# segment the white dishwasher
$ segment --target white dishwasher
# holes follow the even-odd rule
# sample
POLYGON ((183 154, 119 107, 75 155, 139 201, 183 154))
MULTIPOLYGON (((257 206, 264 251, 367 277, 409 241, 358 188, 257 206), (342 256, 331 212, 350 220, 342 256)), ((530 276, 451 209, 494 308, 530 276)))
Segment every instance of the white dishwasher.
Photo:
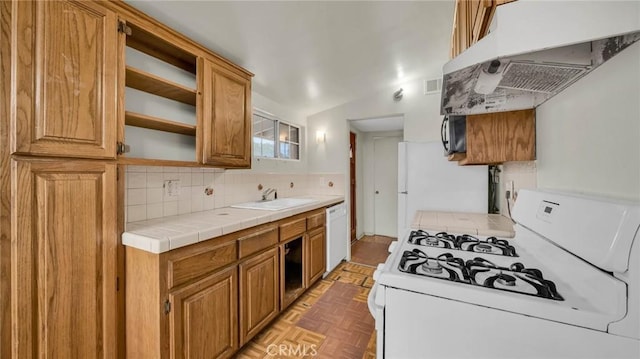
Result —
POLYGON ((347 225, 347 218, 346 207, 344 202, 326 209, 326 230, 327 260, 326 271, 331 272, 341 261, 347 257, 348 246, 347 225))

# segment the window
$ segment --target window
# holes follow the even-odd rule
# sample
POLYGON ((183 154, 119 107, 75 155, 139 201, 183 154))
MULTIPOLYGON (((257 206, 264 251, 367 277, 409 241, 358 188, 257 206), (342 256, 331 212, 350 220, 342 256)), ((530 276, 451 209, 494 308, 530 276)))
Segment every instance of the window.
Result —
POLYGON ((253 155, 257 157, 291 159, 298 160, 300 157, 300 128, 273 118, 254 112, 253 117, 253 155))

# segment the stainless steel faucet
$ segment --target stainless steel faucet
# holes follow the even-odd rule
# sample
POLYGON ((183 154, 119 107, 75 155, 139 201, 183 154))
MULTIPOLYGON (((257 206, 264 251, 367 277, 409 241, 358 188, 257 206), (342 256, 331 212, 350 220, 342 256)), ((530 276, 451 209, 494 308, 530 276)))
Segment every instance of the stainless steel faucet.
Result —
POLYGON ((262 196, 262 201, 266 201, 268 200, 268 196, 272 193, 276 192, 278 190, 271 188, 267 188, 267 189, 263 191, 262 196))

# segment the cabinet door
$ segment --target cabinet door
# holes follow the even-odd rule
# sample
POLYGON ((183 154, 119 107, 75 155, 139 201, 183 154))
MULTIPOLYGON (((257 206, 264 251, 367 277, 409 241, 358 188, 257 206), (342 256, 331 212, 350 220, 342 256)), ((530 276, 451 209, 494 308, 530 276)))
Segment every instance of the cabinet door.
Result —
POLYGON ((274 248, 262 254, 252 258, 240 264, 240 300, 241 304, 240 313, 240 321, 241 325, 240 334, 240 345, 245 344, 274 318, 279 314, 278 255, 278 249, 274 248))
POLYGON ((117 71, 118 49, 117 15, 96 2, 82 1, 16 1, 16 20, 13 24, 15 60, 15 86, 12 93, 14 110, 11 120, 16 135, 11 152, 58 156, 101 158, 115 158, 117 118, 116 112, 117 108, 117 71))
POLYGON ((16 358, 113 358, 117 356, 117 293, 116 284, 117 274, 116 165, 97 162, 75 161, 12 161, 12 181, 15 185, 11 210, 15 225, 12 241, 12 309, 13 351, 16 358))
POLYGON ((200 136, 202 143, 203 163, 231 168, 236 167, 251 167, 251 84, 250 80, 238 75, 207 60, 199 59, 199 85, 201 89, 202 101, 199 111, 199 123, 204 131, 200 136))
POLYGON ((467 116, 466 127, 466 158, 462 164, 484 164, 501 163, 509 161, 528 161, 535 160, 535 109, 527 109, 529 110, 511 111, 467 116))
POLYGON ((237 285, 236 266, 219 272, 194 283, 183 287, 170 293, 169 298, 171 305, 170 330, 172 358, 228 358, 238 349, 237 338, 237 285))
POLYGON ((306 280, 307 286, 309 286, 324 274, 326 266, 326 259, 325 254, 326 250, 325 239, 325 227, 321 227, 309 233, 307 242, 306 259, 307 264, 306 275, 306 280))

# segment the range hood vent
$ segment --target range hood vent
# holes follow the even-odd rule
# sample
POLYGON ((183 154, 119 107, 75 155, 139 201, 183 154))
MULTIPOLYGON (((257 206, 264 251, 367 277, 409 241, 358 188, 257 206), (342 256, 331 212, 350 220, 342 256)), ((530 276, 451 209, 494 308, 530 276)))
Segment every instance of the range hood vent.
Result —
POLYGON ((554 93, 558 92, 573 82, 587 71, 587 67, 564 65, 542 64, 522 62, 512 62, 506 67, 501 81, 499 82, 498 87, 508 89, 547 93, 554 93))
POLYGON ((548 2, 540 1, 519 0, 508 4, 499 6, 494 17, 493 31, 480 41, 446 64, 443 69, 441 114, 463 115, 520 110, 536 107, 570 86, 597 67, 640 39, 640 2, 618 2, 596 1, 587 2, 565 1, 548 2), (532 48, 527 52, 527 43, 532 48))

